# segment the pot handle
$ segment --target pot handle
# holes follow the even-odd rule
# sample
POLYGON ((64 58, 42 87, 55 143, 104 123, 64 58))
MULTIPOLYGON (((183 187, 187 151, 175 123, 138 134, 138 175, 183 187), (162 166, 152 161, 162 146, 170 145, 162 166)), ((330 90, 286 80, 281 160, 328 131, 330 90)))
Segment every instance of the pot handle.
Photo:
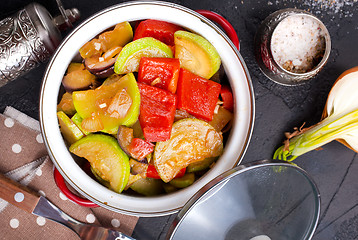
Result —
POLYGON ((230 39, 236 47, 239 51, 240 50, 239 41, 237 34, 235 30, 231 24, 225 18, 218 14, 212 11, 206 10, 196 10, 196 12, 213 21, 220 25, 224 30, 227 34, 230 39))
POLYGON ((94 203, 89 200, 78 196, 71 192, 67 186, 65 181, 63 177, 60 173, 55 167, 54 170, 54 179, 56 184, 62 193, 69 199, 81 206, 88 207, 92 208, 99 207, 98 205, 94 203))

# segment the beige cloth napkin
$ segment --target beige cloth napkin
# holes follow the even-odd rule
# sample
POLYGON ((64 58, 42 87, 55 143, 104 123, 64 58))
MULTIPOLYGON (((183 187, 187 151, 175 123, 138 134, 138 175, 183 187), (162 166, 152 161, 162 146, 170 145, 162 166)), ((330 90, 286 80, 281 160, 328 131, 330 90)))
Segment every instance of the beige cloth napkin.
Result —
MULTIPOLYGON (((138 220, 138 217, 129 216, 113 212, 100 207, 96 208, 88 208, 79 206, 66 198, 57 187, 53 178, 53 165, 47 154, 40 131, 39 123, 33 119, 11 107, 7 107, 4 114, 0 114, 0 172, 43 195, 62 210, 74 218, 80 221, 90 223, 94 223, 120 231, 130 236, 138 220)), ((49 240, 54 239, 58 240, 67 239, 79 239, 75 233, 63 226, 47 219, 33 215, 15 207, 0 199, 0 224, 2 231, 0 235, 0 239, 45 239, 49 240)))

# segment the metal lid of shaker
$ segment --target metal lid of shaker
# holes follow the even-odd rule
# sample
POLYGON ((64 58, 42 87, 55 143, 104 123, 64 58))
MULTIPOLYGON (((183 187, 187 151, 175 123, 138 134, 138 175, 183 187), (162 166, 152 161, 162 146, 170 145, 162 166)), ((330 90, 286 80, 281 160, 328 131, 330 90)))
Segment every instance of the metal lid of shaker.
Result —
POLYGON ((64 10, 62 6, 58 4, 62 15, 56 16, 54 19, 51 15, 43 6, 37 3, 31 3, 25 7, 25 9, 34 24, 40 38, 48 51, 54 52, 56 48, 60 43, 62 39, 61 32, 59 32, 68 29, 66 28, 73 27, 71 23, 79 19, 80 13, 76 8, 64 10))

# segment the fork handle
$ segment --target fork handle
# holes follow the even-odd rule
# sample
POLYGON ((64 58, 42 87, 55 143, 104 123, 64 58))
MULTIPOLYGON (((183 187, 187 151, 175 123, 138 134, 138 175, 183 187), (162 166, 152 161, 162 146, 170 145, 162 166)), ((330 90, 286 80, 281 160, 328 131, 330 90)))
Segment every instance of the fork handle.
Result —
POLYGON ((22 209, 30 213, 32 213, 38 202, 40 197, 37 193, 24 186, 13 180, 7 177, 2 174, 0 174, 0 198, 1 198, 6 201, 13 205, 22 209))

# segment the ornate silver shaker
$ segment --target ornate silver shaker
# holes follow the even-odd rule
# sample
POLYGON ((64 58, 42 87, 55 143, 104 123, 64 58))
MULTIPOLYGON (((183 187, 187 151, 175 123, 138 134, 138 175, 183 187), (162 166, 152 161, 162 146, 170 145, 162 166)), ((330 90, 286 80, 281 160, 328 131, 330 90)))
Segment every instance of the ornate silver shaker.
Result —
POLYGON ((73 27, 71 23, 77 20, 80 15, 78 10, 74 8, 65 10, 64 9, 60 0, 56 0, 61 13, 58 17, 53 18, 47 10, 41 5, 37 3, 31 3, 24 8, 13 15, 6 18, 0 21, 0 87, 29 71, 48 59, 60 43, 62 38, 60 30, 64 30, 69 27, 73 27))

